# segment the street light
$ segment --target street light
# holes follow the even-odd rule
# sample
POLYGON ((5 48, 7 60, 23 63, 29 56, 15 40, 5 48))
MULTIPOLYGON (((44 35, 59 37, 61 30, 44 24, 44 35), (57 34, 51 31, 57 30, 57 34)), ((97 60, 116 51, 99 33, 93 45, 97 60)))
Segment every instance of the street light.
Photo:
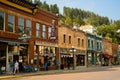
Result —
POLYGON ((75 54, 76 50, 73 45, 72 48, 71 47, 70 52, 74 53, 73 54, 73 70, 75 70, 76 62, 75 54))

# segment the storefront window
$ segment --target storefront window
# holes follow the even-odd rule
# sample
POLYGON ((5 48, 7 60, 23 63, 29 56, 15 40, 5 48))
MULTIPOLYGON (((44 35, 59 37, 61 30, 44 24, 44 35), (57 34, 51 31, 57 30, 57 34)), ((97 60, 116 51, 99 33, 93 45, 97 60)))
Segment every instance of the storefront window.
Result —
POLYGON ((44 64, 46 60, 47 59, 49 63, 49 66, 53 66, 57 64, 56 63, 55 55, 56 57, 55 52, 55 47, 49 47, 43 46, 39 46, 39 50, 41 58, 41 60, 40 60, 42 64, 44 64))
POLYGON ((18 46, 9 45, 8 48, 8 53, 17 54, 18 54, 18 46))
POLYGON ((18 33, 24 33, 24 19, 20 17, 18 19, 18 33))
POLYGON ((4 12, 1 12, 0 10, 0 30, 3 30, 4 28, 4 12))
POLYGON ((8 30, 9 32, 13 32, 14 30, 14 16, 10 14, 8 16, 8 30))
POLYGON ((88 53, 88 65, 92 65, 92 53, 88 53))

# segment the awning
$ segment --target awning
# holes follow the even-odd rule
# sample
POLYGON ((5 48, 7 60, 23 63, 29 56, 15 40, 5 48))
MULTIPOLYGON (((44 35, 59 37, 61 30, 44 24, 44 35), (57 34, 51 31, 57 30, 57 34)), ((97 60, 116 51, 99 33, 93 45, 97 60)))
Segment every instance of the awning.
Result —
POLYGON ((29 43, 27 42, 23 42, 19 40, 15 39, 2 38, 0 38, 0 42, 7 43, 9 45, 19 45, 23 44, 26 45, 29 43))
POLYGON ((64 53, 69 54, 69 49, 67 48, 60 48, 60 53, 64 53))
POLYGON ((103 53, 102 56, 104 58, 113 58, 115 57, 106 53, 103 53))

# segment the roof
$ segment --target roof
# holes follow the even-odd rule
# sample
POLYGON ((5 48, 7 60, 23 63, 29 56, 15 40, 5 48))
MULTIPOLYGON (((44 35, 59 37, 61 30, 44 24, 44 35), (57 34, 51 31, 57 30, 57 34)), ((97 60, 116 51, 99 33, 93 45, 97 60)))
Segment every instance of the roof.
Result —
POLYGON ((13 7, 20 10, 26 11, 26 12, 34 14, 36 12, 37 8, 37 6, 36 8, 37 4, 32 3, 26 0, 0 0, 0 3, 7 5, 11 7, 13 7))
POLYGON ((7 0, 9 1, 19 5, 30 9, 33 10, 31 9, 35 9, 37 4, 32 4, 34 3, 29 2, 26 0, 7 0))

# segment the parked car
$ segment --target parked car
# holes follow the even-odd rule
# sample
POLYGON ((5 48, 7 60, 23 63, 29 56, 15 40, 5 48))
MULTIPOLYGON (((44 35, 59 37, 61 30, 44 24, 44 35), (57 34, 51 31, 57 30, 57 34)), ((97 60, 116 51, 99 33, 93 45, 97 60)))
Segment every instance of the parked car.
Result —
POLYGON ((35 70, 32 66, 28 65, 23 65, 23 71, 26 72, 35 72, 35 70))

